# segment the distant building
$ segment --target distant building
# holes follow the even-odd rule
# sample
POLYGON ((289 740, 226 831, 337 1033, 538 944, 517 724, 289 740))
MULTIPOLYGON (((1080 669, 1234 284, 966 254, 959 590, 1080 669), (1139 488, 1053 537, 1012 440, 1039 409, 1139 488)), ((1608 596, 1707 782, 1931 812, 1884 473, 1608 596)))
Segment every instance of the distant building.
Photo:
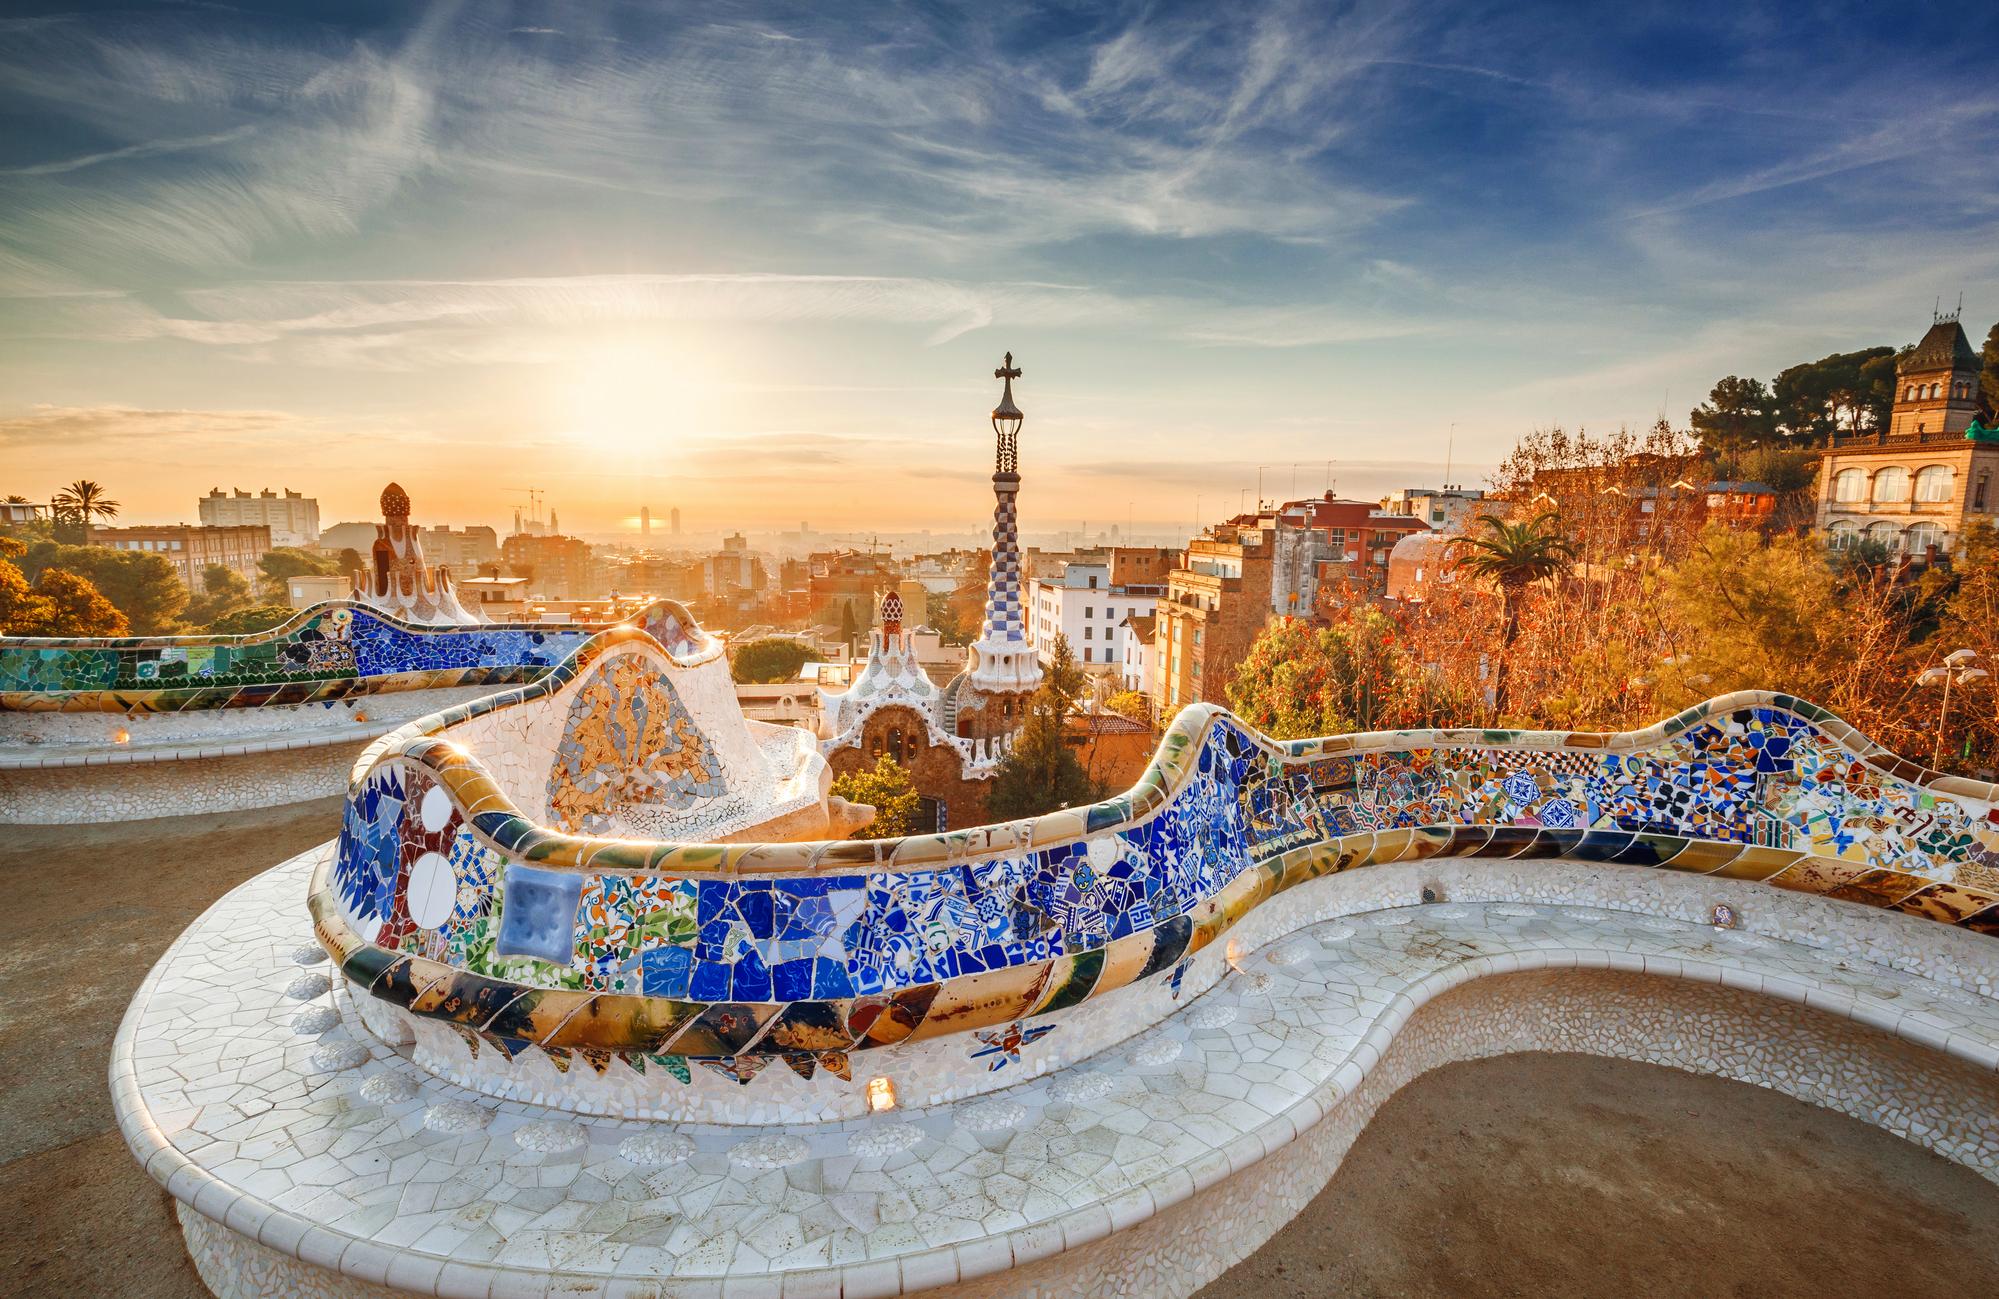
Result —
POLYGON ((424 551, 432 564, 449 567, 455 574, 467 574, 481 566, 498 562, 501 556, 499 536, 491 526, 475 525, 456 530, 446 526, 434 526, 424 530, 422 538, 424 551))
POLYGON ((321 531, 317 545, 320 552, 337 555, 341 550, 351 549, 361 554, 366 554, 376 537, 378 524, 370 522, 342 522, 326 527, 321 531))
POLYGON ((31 522, 42 515, 50 507, 23 501, 0 501, 0 525, 13 525, 31 522))
POLYGON ((1190 542, 1181 564, 1169 572, 1166 592, 1157 605, 1150 669, 1155 716, 1164 720, 1192 701, 1225 702, 1228 683, 1245 653, 1272 617, 1315 618, 1333 597, 1376 599, 1386 594, 1390 551, 1403 536, 1431 531, 1424 520, 1383 510, 1374 502, 1343 500, 1329 495, 1286 503, 1212 526, 1190 542))
POLYGON ((270 527, 263 524, 216 527, 182 525, 105 527, 92 525, 88 534, 90 543, 125 551, 143 551, 161 554, 174 565, 183 583, 193 591, 201 591, 204 570, 210 565, 219 565, 234 571, 254 585, 262 578, 258 562, 272 547, 270 527))
POLYGON ((1120 792, 1135 784, 1144 773, 1158 746, 1158 732, 1151 726, 1113 712, 1100 710, 1073 714, 1064 719, 1064 741, 1075 750, 1086 772, 1091 778, 1109 791, 1120 792))
POLYGON ((651 534, 651 519, 649 507, 642 505, 639 512, 641 539, 649 539, 651 534))
POLYGON ((1932 550, 1945 555, 1957 546, 1968 523, 1999 513, 1999 492, 1992 481, 1999 472, 1999 443, 1967 440, 1966 430, 1977 413, 1980 363, 1954 313, 1936 315, 1924 337, 1898 361, 1895 400, 1887 429, 1833 434, 1821 456, 1816 526, 1835 547, 1851 546, 1863 539, 1879 543, 1893 556, 1925 557, 1932 550))
POLYGON ((710 597, 722 599, 740 599, 745 595, 760 594, 768 585, 768 575, 761 557, 749 549, 743 534, 737 533, 724 538, 722 550, 707 557, 702 563, 704 593, 710 597))
POLYGON ((1385 592, 1387 598, 1395 601, 1420 602, 1427 598, 1431 587, 1457 580, 1453 564, 1459 549, 1453 545, 1455 536, 1441 532, 1413 533, 1399 540, 1390 551, 1385 592))
POLYGON ((454 582, 461 604, 472 611, 484 622, 502 623, 528 620, 529 606, 526 596, 527 578, 513 576, 481 575, 459 579, 454 582))
POLYGON ((1119 665, 1118 629, 1129 615, 1150 616, 1164 587, 1164 579, 1177 552, 1147 549, 1138 553, 1138 558, 1119 564, 1115 550, 1101 563, 1070 562, 1054 579, 1038 578, 1030 582, 1026 610, 1028 636, 1044 663, 1051 660, 1057 635, 1065 636, 1077 662, 1089 669, 1112 675, 1119 665), (1115 580, 1120 572, 1150 579, 1143 583, 1122 584, 1115 580))
POLYGON ((1117 657, 1119 686, 1122 690, 1147 693, 1154 688, 1152 658, 1156 620, 1151 614, 1141 615, 1134 613, 1127 616, 1120 625, 1114 646, 1117 657))
POLYGON ((302 547, 316 544, 320 537, 318 501, 286 488, 281 495, 276 491, 265 489, 255 494, 239 489, 226 493, 217 487, 198 501, 198 514, 203 526, 222 527, 263 525, 269 528, 273 547, 302 547))
POLYGON ((1757 481, 1717 480, 1700 485, 1699 490, 1703 498, 1705 520, 1737 531, 1754 531, 1770 526, 1778 507, 1778 494, 1773 487, 1757 481))
POLYGON ((291 608, 300 609, 326 601, 342 599, 350 595, 352 576, 328 575, 295 575, 287 579, 287 602, 291 608))
POLYGON ((1485 505, 1485 492, 1448 484, 1440 488, 1404 488, 1397 497, 1385 498, 1381 507, 1387 512, 1421 520, 1439 532, 1457 533, 1464 531, 1466 523, 1485 505))
POLYGON ((1228 679, 1269 618, 1275 527, 1230 522, 1213 525, 1190 541, 1181 564, 1169 573, 1166 595, 1156 605, 1152 698, 1157 720, 1165 721, 1189 703, 1203 701, 1224 702, 1228 679))
POLYGON ((670 510, 670 530, 672 535, 679 536, 682 530, 680 509, 675 507, 670 510))
POLYGON ((911 621, 918 621, 927 603, 927 587, 915 580, 905 584, 900 567, 889 557, 870 551, 815 552, 808 557, 808 573, 805 579, 809 617, 837 629, 849 618, 857 630, 866 628, 874 616, 878 590, 886 586, 895 586, 906 610, 913 614, 911 621))
POLYGON ((528 576, 530 595, 552 599, 580 599, 590 594, 591 552, 587 543, 577 538, 528 532, 507 537, 501 547, 503 563, 518 575, 528 576))
POLYGON ((676 555, 661 555, 652 551, 644 551, 610 565, 607 578, 610 587, 622 594, 645 594, 692 604, 704 595, 705 571, 703 561, 676 555))
POLYGON ((820 692, 815 680, 794 679, 777 683, 736 683, 734 689, 745 718, 817 732, 820 719, 820 692))

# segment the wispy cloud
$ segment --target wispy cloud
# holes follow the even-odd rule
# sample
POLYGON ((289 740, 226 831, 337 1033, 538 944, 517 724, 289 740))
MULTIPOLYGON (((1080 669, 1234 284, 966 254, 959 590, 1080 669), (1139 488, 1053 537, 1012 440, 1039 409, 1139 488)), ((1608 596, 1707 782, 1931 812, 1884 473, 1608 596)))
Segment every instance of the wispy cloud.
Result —
MULTIPOLYGON (((817 485, 926 473, 940 501, 979 479, 913 436, 952 402, 937 392, 965 339, 990 331, 1065 366, 1064 432, 1122 464, 1181 457, 1194 469, 1131 468, 1163 494, 1278 454, 1355 455, 1389 442, 1418 462, 1457 440, 1502 440, 1532 421, 1648 417, 1668 389, 1679 414, 1716 378, 1901 336, 1939 292, 1990 315, 1999 298, 1999 97, 1980 53, 1999 42, 1999 18, 1972 7, 1944 21, 1838 0, 1804 11, 1754 0, 1574 16, 1547 0, 1471 9, 1434 0, 1032 7, 899 3, 781 9, 723 2, 708 6, 436 5, 301 18, 187 6, 0 23, 0 414, 56 442, 69 428, 33 402, 98 402, 104 435, 216 446, 227 420, 160 435, 175 408, 298 400, 299 418, 373 429, 391 405, 423 436, 475 436, 459 405, 486 391, 541 391, 552 409, 614 335, 708 334, 728 340, 733 443, 774 463, 817 455, 817 485), (901 369, 794 394, 801 356, 863 347, 901 369), (885 457, 861 442, 777 443, 850 429, 912 440, 885 457)), ((560 462, 541 411, 507 425, 509 443, 560 462)), ((690 469, 715 484, 726 452, 682 439, 690 469)), ((758 499, 807 488, 763 482, 758 499)))

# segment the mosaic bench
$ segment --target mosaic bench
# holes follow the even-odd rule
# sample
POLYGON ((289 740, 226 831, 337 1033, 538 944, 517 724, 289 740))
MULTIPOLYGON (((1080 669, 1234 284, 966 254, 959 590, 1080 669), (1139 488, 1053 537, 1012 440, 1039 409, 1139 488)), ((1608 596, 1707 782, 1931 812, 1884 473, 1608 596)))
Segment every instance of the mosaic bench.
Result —
POLYGON ((1212 707, 1183 712, 1139 785, 1117 799, 1028 821, 896 841, 694 842, 658 830, 735 827, 715 713, 672 683, 642 632, 604 635, 540 682, 453 708, 382 737, 356 764, 340 838, 225 898, 163 960, 127 1016, 112 1077, 134 1152, 177 1197, 198 1265, 217 1293, 248 1292, 272 1278, 349 1294, 382 1284, 441 1293, 892 1293, 978 1277, 990 1292, 1187 1292, 1254 1247, 1321 1187, 1367 1113, 1406 1078, 1445 1058, 1562 1042, 1748 1078, 1886 1122, 1894 1104, 1923 1107, 1926 1143, 1991 1175, 1998 1155, 1988 1118, 1999 1055, 1999 830, 1992 788, 1908 765, 1805 701, 1762 692, 1723 697, 1636 734, 1413 731, 1272 744, 1212 707), (210 1043, 189 1026, 229 1024, 229 1054, 274 1062, 223 1101, 190 1103, 210 1043), (1791 1039, 1855 1062, 1847 1075, 1802 1077, 1774 1062, 1791 1039), (1188 1239, 1192 1212, 1244 1218, 1227 1241, 1188 1239), (1690 1044, 1676 1026, 1697 1010, 1708 1037, 1690 1044), (308 971, 277 987, 289 953, 308 971), (287 1142, 309 1154, 264 1167, 287 1142), (304 890, 314 943, 294 916, 304 890))
MULTIPOLYGON (((340 793, 356 749, 397 725, 510 684, 537 681, 608 625, 534 624, 432 627, 412 624, 365 605, 337 600, 303 610, 278 628, 247 636, 56 639, 0 637, 0 823, 67 823, 269 806, 340 793)), ((661 601, 631 619, 686 656, 711 643, 681 606, 661 601)))

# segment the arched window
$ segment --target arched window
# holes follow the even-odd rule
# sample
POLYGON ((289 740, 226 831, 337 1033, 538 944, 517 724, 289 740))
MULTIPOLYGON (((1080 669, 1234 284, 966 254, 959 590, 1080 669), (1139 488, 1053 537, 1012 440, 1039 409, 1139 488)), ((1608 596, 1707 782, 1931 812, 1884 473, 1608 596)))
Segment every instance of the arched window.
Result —
POLYGON ((1864 469, 1857 468, 1847 468, 1834 475, 1833 493, 1835 502, 1850 503, 1864 502, 1867 498, 1867 475, 1864 469))
POLYGON ((1912 402, 1917 399, 1917 387, 1912 384, 1907 387, 1904 400, 1912 402))
POLYGON ((1923 468, 1916 474, 1914 500, 1919 503, 1938 503, 1951 501, 1954 492, 1954 471, 1950 466, 1932 465, 1923 468))
POLYGON ((1854 545, 1860 536, 1859 529, 1850 521, 1842 520, 1833 523, 1829 529, 1829 544, 1836 549, 1847 549, 1854 545))
POLYGON ((1888 521, 1880 521, 1869 526, 1866 532, 1867 539, 1882 544, 1890 554, 1900 553, 1903 533, 1895 523, 1888 521))
POLYGON ((1907 468, 1900 466, 1888 466, 1875 471, 1872 500, 1876 503, 1893 503, 1907 501, 1909 496, 1910 476, 1907 468))
POLYGON ((1946 534, 1940 524, 1928 521, 1924 521, 1911 526, 1904 535, 1904 543, 1908 553, 1919 556, 1926 554, 1928 547, 1933 545, 1943 552, 1946 534))

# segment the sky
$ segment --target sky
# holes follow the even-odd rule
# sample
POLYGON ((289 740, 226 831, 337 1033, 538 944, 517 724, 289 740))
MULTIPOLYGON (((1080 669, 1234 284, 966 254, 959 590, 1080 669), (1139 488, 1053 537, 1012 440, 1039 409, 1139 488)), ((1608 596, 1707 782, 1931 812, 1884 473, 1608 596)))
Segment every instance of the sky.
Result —
POLYGON ((1999 311, 1999 7, 1971 4, 1507 3, 1008 5, 539 3, 12 6, 0 24, 0 490, 40 500, 76 477, 99 479, 134 521, 189 521, 208 488, 291 488, 320 497, 323 520, 366 519, 390 477, 410 490, 419 522, 505 522, 536 487, 576 533, 680 507, 689 528, 968 529, 990 515, 992 370, 1010 349, 1021 367, 1024 529, 1207 523, 1257 493, 1369 496, 1450 479, 1474 486, 1530 428, 1681 422, 1714 381, 1867 345, 1911 343, 1960 293, 1975 346, 1999 311))

